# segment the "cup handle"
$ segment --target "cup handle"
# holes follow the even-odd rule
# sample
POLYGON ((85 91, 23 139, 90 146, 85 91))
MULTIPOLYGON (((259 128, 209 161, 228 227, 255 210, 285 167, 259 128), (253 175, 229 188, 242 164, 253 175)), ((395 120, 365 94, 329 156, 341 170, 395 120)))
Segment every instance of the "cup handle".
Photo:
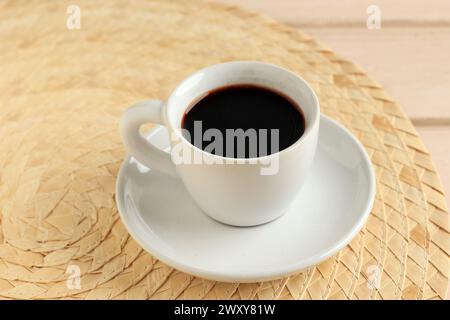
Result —
POLYGON ((174 163, 172 162, 169 154, 157 148, 147 141, 140 132, 140 127, 146 123, 156 123, 161 125, 165 125, 162 112, 164 106, 164 102, 157 100, 150 100, 137 103, 126 110, 120 121, 120 133, 127 153, 132 156, 144 165, 156 171, 162 172, 171 176, 177 176, 174 163))

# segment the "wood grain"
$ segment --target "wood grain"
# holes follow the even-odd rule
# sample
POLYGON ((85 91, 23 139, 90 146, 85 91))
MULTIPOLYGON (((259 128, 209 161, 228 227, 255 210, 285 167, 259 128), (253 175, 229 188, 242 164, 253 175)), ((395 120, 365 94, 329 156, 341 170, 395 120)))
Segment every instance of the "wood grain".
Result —
POLYGON ((302 28, 309 34, 322 42, 346 58, 361 65, 367 72, 383 85, 386 90, 402 107, 411 118, 450 118, 449 96, 450 82, 450 64, 448 60, 450 56, 450 28, 416 28, 383 28, 379 30, 369 30, 365 28, 302 28))
POLYGON ((423 25, 443 25, 450 26, 450 1, 446 0, 433 0, 425 1, 421 0, 403 1, 381 0, 374 1, 370 0, 343 0, 339 1, 323 0, 309 1, 287 0, 220 0, 224 2, 242 6, 248 9, 260 12, 267 14, 276 19, 292 25, 301 26, 322 26, 327 27, 339 25, 346 26, 354 25, 365 26, 367 17, 366 10, 369 5, 375 4, 380 6, 383 22, 386 26, 423 25))

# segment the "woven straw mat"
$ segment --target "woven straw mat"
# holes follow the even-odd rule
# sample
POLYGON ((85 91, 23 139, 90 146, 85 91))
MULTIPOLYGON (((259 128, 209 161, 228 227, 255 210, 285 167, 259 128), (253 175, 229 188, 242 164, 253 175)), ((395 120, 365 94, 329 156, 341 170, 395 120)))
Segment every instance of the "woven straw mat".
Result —
POLYGON ((400 108, 378 84, 352 63, 341 58, 300 31, 282 25, 266 17, 237 8, 207 1, 111 1, 106 5, 96 1, 75 1, 81 10, 81 28, 71 30, 66 27, 68 1, 5 1, 0 4, 0 265, 0 298, 67 299, 319 299, 440 299, 445 297, 449 278, 449 258, 450 250, 449 221, 443 189, 429 154, 411 123, 400 108), (245 284, 208 281, 177 271, 152 257, 130 237, 119 218, 114 200, 115 178, 125 154, 118 133, 118 120, 126 107, 137 101, 155 98, 165 99, 181 79, 200 68, 229 60, 259 60, 283 66, 303 76, 318 94, 324 114, 336 119, 352 131, 364 145, 371 158, 377 177, 377 196, 367 224, 348 246, 333 258, 293 276, 268 282, 245 284), (67 286, 72 265, 78 266, 81 273, 80 286, 67 286), (371 280, 375 271, 382 278, 378 287, 371 280))

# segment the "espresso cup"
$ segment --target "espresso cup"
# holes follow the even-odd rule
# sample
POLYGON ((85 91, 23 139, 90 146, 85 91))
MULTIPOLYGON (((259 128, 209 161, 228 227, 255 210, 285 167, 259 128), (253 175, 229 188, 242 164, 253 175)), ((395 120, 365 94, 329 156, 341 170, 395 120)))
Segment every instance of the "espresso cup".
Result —
POLYGON ((237 226, 253 226, 269 222, 283 215, 297 196, 310 170, 314 158, 318 137, 320 118, 320 108, 318 98, 310 86, 299 76, 283 68, 271 64, 249 61, 235 61, 209 66, 194 73, 181 82, 170 95, 166 102, 155 100, 144 101, 131 106, 122 117, 120 124, 120 131, 127 152, 142 164, 156 171, 181 179, 192 198, 203 211, 212 218, 226 224, 237 226), (251 84, 272 89, 287 96, 301 108, 305 121, 305 131, 299 139, 287 148, 266 156, 250 159, 240 158, 232 159, 208 153, 190 143, 181 133, 182 119, 189 107, 202 96, 218 88, 240 84, 251 84), (171 152, 165 152, 152 145, 140 132, 140 127, 147 123, 159 124, 166 127, 170 138, 171 152), (180 149, 185 154, 180 158, 180 149))

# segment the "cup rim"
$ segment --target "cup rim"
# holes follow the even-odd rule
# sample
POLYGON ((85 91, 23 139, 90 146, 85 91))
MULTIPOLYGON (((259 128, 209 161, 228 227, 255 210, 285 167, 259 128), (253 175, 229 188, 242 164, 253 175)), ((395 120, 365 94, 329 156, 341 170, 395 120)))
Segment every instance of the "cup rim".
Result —
MULTIPOLYGON (((166 125, 172 130, 168 130, 174 132, 180 140, 186 143, 202 154, 202 156, 212 157, 224 163, 230 163, 246 164, 257 161, 269 161, 273 158, 278 157, 291 152, 301 146, 306 139, 310 136, 314 128, 319 124, 320 118, 320 105, 319 100, 315 92, 311 87, 308 82, 299 75, 283 67, 270 63, 251 60, 239 60, 215 64, 207 66, 192 73, 182 80, 171 93, 166 103, 164 110, 164 116, 166 125), (270 67, 289 74, 298 79, 302 84, 311 94, 313 101, 314 109, 312 119, 309 123, 306 123, 304 132, 300 138, 294 143, 288 147, 280 151, 268 155, 249 158, 236 158, 217 155, 204 151, 187 140, 180 132, 181 126, 175 126, 170 120, 167 114, 174 96, 185 83, 201 73, 207 72, 211 69, 219 66, 224 67, 228 65, 238 65, 240 64, 270 67)), ((281 90, 278 90, 282 93, 291 98, 288 94, 281 90)), ((189 107, 188 103, 185 110, 189 107)), ((248 84, 252 84, 252 82, 247 82, 248 84)), ((304 112, 302 108, 300 112, 304 112)))

